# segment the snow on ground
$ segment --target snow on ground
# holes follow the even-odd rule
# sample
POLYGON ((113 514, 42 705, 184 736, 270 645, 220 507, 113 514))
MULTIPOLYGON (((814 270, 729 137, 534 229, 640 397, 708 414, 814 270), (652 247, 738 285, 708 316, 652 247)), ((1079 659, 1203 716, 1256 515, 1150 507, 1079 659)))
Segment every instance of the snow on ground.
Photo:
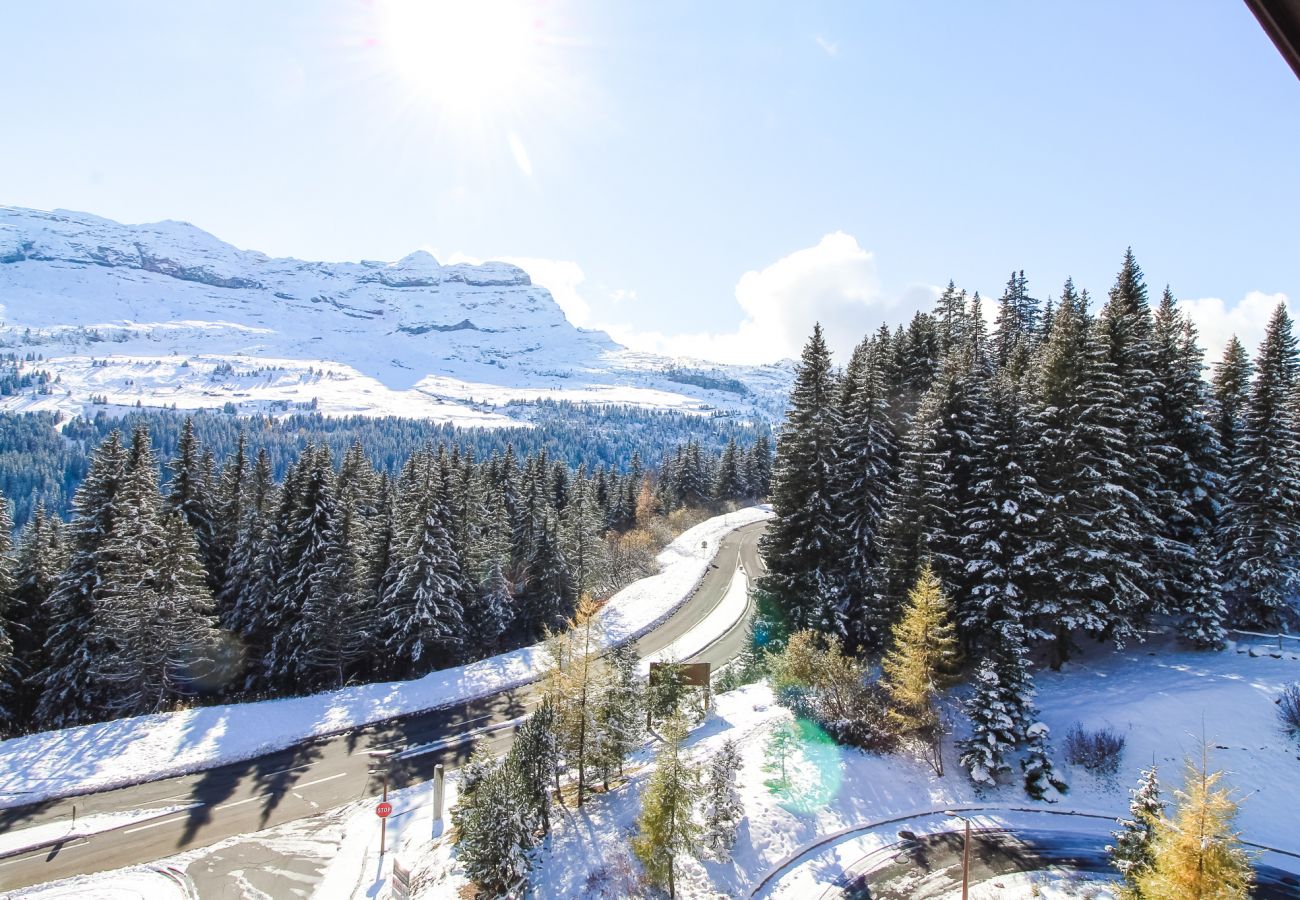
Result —
MULTIPOLYGON (((1238 822, 1246 840, 1300 855, 1294 811, 1300 804, 1300 746, 1278 729, 1274 701, 1283 683, 1300 680, 1299 652, 1251 655, 1243 645, 1215 655, 1183 651, 1162 637, 1121 652, 1098 647, 1060 672, 1036 671, 1043 718, 1057 738, 1056 763, 1072 786, 1065 799, 1055 805, 1028 800, 1018 783, 978 791, 959 768, 952 737, 945 746, 946 777, 937 777, 925 763, 903 756, 876 756, 836 745, 812 725, 801 725, 802 746, 785 789, 765 766, 768 737, 779 722, 791 719, 764 684, 719 695, 714 712, 690 736, 688 745, 697 761, 708 758, 730 737, 739 741, 744 762, 739 778, 747 812, 732 859, 725 862, 684 860, 678 882, 679 898, 746 897, 765 878, 788 863, 797 869, 802 850, 827 836, 887 820, 938 813, 946 809, 986 810, 977 814, 1015 825, 1019 809, 1117 816, 1127 811, 1128 791, 1142 767, 1156 758, 1167 798, 1181 782, 1182 756, 1196 750, 1203 726, 1211 747, 1211 765, 1227 770, 1227 780, 1245 799, 1238 822), (1060 740, 1075 720, 1092 729, 1109 723, 1128 738, 1118 776, 1098 777, 1064 763, 1060 740)), ((627 849, 654 750, 650 746, 634 761, 630 782, 563 816, 533 875, 531 896, 542 898, 634 896, 639 869, 627 849)), ((824 865, 807 867, 812 879, 786 885, 782 876, 769 889, 782 898, 809 897, 833 883, 841 868, 864 855, 850 848, 824 865)), ((421 864, 433 880, 421 897, 446 897, 464 882, 449 848, 441 847, 421 864)), ((1112 826, 1107 821, 1070 817, 1068 830, 1105 832, 1112 826)), ((1269 853, 1264 860, 1271 865, 1300 872, 1300 857, 1269 853)), ((1039 828, 1048 816, 1032 816, 1039 828)))
POLYGON ((81 838, 122 827, 134 823, 146 821, 189 809, 200 804, 186 804, 147 809, 83 816, 75 821, 71 819, 0 833, 0 858, 16 855, 25 851, 81 838))
MULTIPOLYGON (((0 743, 0 809, 197 771, 284 748, 305 739, 333 733, 502 691, 535 680, 546 670, 547 656, 541 644, 433 673, 418 680, 365 685, 299 698, 216 706, 131 718, 14 738, 0 743)), ((770 508, 760 505, 712 518, 686 531, 657 556, 661 571, 620 591, 602 608, 606 643, 613 645, 635 639, 660 624, 688 599, 708 569, 713 554, 701 551, 703 541, 713 550, 730 531, 771 517, 770 508)))
MULTIPOLYGON (((1114 879, 1104 879, 1051 871, 1046 872, 1020 873, 1003 876, 970 886, 969 900, 1028 900, 1035 898, 1042 900, 1118 900, 1118 891, 1114 879)), ((962 893, 958 890, 942 896, 938 900, 959 900, 962 893)))
POLYGON ((196 895, 184 882, 183 877, 160 868, 145 866, 113 872, 109 878, 102 874, 80 876, 18 890, 5 895, 13 900, 193 900, 196 895))

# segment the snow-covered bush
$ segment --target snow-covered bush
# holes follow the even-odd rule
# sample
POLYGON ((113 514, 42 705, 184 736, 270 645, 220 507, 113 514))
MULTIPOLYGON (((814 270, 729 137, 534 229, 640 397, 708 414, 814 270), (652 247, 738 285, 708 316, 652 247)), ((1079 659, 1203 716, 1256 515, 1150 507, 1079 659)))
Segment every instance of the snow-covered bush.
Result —
POLYGON ((1300 682, 1285 685, 1277 702, 1279 707, 1278 714, 1284 727, 1290 735, 1300 737, 1300 682))
POLYGON ((1070 764, 1080 766, 1090 771, 1102 774, 1112 775, 1118 772, 1126 740, 1125 736, 1117 732, 1109 725, 1093 731, 1085 730, 1080 722, 1076 722, 1065 735, 1065 757, 1070 764))

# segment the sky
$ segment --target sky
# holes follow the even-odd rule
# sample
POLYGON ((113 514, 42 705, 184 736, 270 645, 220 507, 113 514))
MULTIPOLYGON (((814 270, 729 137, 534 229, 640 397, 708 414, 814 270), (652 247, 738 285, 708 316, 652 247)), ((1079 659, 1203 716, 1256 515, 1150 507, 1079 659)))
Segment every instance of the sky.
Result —
POLYGON ((595 0, 221 0, 45 1, 7 6, 0 34, 0 204, 85 211, 130 223, 184 219, 240 247, 311 260, 395 259, 424 248, 443 261, 501 259, 517 262, 552 291, 575 325, 605 329, 629 347, 749 364, 795 355, 818 319, 840 354, 881 322, 904 322, 949 281, 996 299, 1013 269, 1024 269, 1035 295, 1058 294, 1067 275, 1102 299, 1131 245, 1155 295, 1168 283, 1197 322, 1212 355, 1234 331, 1253 349, 1276 302, 1300 309, 1300 85, 1243 3, 1230 0, 1091 0, 1087 3, 988 2, 599 2, 595 0))

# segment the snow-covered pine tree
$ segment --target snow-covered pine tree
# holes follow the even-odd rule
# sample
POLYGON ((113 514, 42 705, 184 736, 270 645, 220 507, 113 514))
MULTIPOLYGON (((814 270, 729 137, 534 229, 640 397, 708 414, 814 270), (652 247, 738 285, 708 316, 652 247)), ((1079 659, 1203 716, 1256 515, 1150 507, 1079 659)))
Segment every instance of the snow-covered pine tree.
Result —
POLYGON ((611 649, 606 655, 607 675, 602 684, 595 717, 596 737, 592 761, 606 789, 615 773, 622 774, 625 758, 640 744, 644 731, 643 695, 645 688, 644 682, 637 674, 640 659, 633 645, 629 643, 611 649))
POLYGON ((558 536, 558 526, 553 516, 548 516, 539 528, 527 569, 527 585, 518 606, 518 616, 523 633, 535 637, 541 635, 545 630, 560 627, 572 611, 575 597, 571 574, 558 536))
POLYGON ((215 637, 211 614, 212 601, 193 531, 179 506, 164 506, 159 492, 157 459, 154 455, 147 426, 140 424, 134 429, 125 475, 116 501, 117 513, 112 536, 106 544, 105 591, 99 605, 99 626, 115 648, 112 656, 99 663, 99 674, 113 692, 106 709, 121 716, 161 711, 188 692, 197 675, 208 674, 215 637))
POLYGON ((18 693, 15 689, 14 676, 17 669, 13 636, 16 630, 14 622, 11 617, 13 600, 16 586, 12 548, 13 523, 9 513, 8 499, 0 491, 0 736, 12 735, 18 724, 17 711, 18 693))
POLYGON ((1290 317, 1284 304, 1279 303, 1268 325, 1265 339, 1257 356, 1255 376, 1229 483, 1224 535, 1224 574, 1234 620, 1247 627, 1276 628, 1300 577, 1297 567, 1300 556, 1300 436, 1293 399, 1300 359, 1290 317))
POLYGON ((565 557, 572 575, 574 590, 579 594, 592 590, 601 579, 603 515, 593 496, 591 482, 587 479, 585 468, 580 466, 574 480, 567 503, 562 515, 562 537, 565 557))
POLYGON ((717 472, 711 493, 718 501, 739 501, 747 495, 747 485, 742 465, 742 456, 734 437, 730 437, 720 457, 717 472))
POLYGON ((62 728, 94 720, 101 713, 108 698, 108 687, 98 675, 98 669, 116 651, 98 626, 99 610, 105 592, 106 544, 111 540, 118 515, 117 497, 126 473, 127 453, 116 430, 103 441, 92 456, 87 474, 73 500, 74 517, 68 529, 69 563, 45 605, 48 628, 46 667, 32 679, 41 692, 33 718, 41 728, 62 728))
POLYGON ((1132 577, 1143 597, 1134 597, 1124 616, 1139 626, 1152 611, 1165 611, 1165 598, 1176 591, 1179 574, 1189 566, 1190 547, 1173 536, 1169 519, 1183 502, 1169 482, 1175 450, 1167 444, 1161 427, 1159 403, 1168 386, 1162 383, 1158 369, 1155 324, 1141 270, 1130 248, 1095 326, 1103 343, 1119 396, 1113 423, 1121 436, 1128 463, 1118 474, 1114 500, 1137 526, 1137 543, 1116 549, 1136 564, 1132 577))
POLYGON ((204 449, 196 436, 192 417, 186 417, 178 440, 176 454, 169 466, 171 474, 166 502, 167 507, 180 513, 194 531, 209 584, 213 590, 218 590, 223 582, 215 502, 204 462, 204 449))
POLYGON ((999 303, 990 349, 993 365, 1016 382, 1024 377, 1033 352, 1043 334, 1039 301, 1029 295, 1025 273, 1021 270, 1011 274, 999 303))
POLYGON ((501 895, 523 882, 532 866, 532 852, 535 842, 526 807, 520 798, 523 792, 521 775, 508 760, 481 777, 474 788, 459 801, 457 814, 457 856, 469 879, 490 895, 501 895))
POLYGON ((969 504, 959 513, 964 525, 958 550, 966 565, 962 580, 968 599, 959 612, 958 627, 966 647, 995 645, 1000 638, 991 629, 1005 625, 1021 625, 1031 607, 1032 597, 1050 565, 1044 535, 1047 501, 1036 479, 1037 460, 1033 454, 1038 440, 1030 410, 1030 401, 1009 370, 1001 369, 990 380, 980 453, 974 468, 969 504))
POLYGON ((968 299, 965 290, 958 290, 951 279, 938 299, 931 314, 937 334, 937 342, 940 358, 945 358, 966 344, 969 320, 967 314, 968 299))
POLYGON ((1244 425, 1245 414, 1250 398, 1253 367, 1245 348, 1236 335, 1232 335, 1226 346, 1221 361, 1215 364, 1213 372, 1214 423, 1219 436, 1225 469, 1230 472, 1244 425))
POLYGON ((513 622, 515 611, 515 602, 511 586, 503 572, 499 561, 494 561, 485 580, 472 594, 473 604, 466 612, 466 621, 473 626, 467 628, 467 635, 471 636, 475 655, 479 657, 492 654, 499 645, 500 639, 513 622))
POLYGON ((9 599, 7 618, 12 629, 13 665, 7 680, 14 720, 18 727, 25 727, 31 720, 39 694, 39 685, 34 681, 47 666, 48 600, 56 586, 65 564, 59 519, 47 515, 43 503, 39 503, 20 534, 14 570, 14 587, 9 599))
POLYGON ((892 463, 896 453, 885 388, 882 356, 889 351, 874 338, 867 338, 854 353, 858 362, 844 378, 838 455, 834 465, 833 515, 843 536, 844 548, 834 566, 842 585, 840 590, 847 599, 846 628, 849 645, 877 651, 884 645, 893 611, 879 576, 884 559, 883 520, 894 474, 892 463))
POLYGON ((974 692, 965 704, 965 710, 973 728, 971 737, 959 743, 962 752, 959 762, 976 785, 992 786, 996 784, 998 775, 1010 768, 1004 759, 1014 748, 1015 742, 1011 732, 1013 722, 1004 707, 1003 696, 1004 692, 992 659, 985 656, 976 671, 974 692))
POLYGON ((771 500, 776 515, 762 539, 761 548, 768 571, 761 581, 761 588, 771 595, 786 616, 791 631, 812 627, 842 633, 843 601, 831 570, 839 552, 839 526, 831 503, 839 426, 836 404, 837 384, 820 323, 805 346, 796 373, 786 419, 779 434, 771 500))
POLYGON ((766 435, 759 435, 746 457, 746 477, 748 488, 748 496, 752 498, 763 498, 770 495, 773 463, 771 445, 766 435))
POLYGON ((738 825, 744 817, 744 805, 737 786, 737 778, 742 762, 738 746, 734 740, 727 740, 708 763, 701 804, 703 830, 701 842, 704 849, 713 859, 721 861, 727 859, 735 843, 738 825))
POLYGON ((532 830, 541 830, 544 834, 550 832, 551 785, 556 776, 559 759, 559 749, 556 731, 556 710, 553 700, 545 697, 516 733, 509 755, 510 760, 520 774, 519 793, 532 830))
POLYGON ((958 662, 958 653, 949 601, 933 568, 926 562, 909 594, 901 616, 891 632, 891 648, 882 661, 882 683, 891 701, 890 718, 899 734, 920 736, 924 741, 934 738, 939 724, 936 703, 938 692, 955 672, 958 662))
POLYGON ((663 734, 663 743, 655 758, 655 769, 642 795, 642 808, 637 820, 638 833, 632 840, 633 851, 642 864, 651 883, 667 887, 670 899, 675 897, 676 860, 681 855, 695 853, 699 845, 701 829, 694 816, 700 784, 700 776, 696 767, 691 764, 683 746, 687 731, 685 720, 675 716, 666 723, 663 734))
POLYGON ((1222 647, 1222 634, 1212 634, 1209 626, 1216 613, 1212 606, 1221 602, 1215 556, 1200 545, 1217 533, 1223 484, 1221 451, 1217 433, 1206 414, 1210 404, 1209 387, 1202 376, 1203 358, 1192 323, 1176 308, 1172 293, 1166 288, 1155 316, 1153 365, 1159 390, 1157 398, 1156 441, 1164 449, 1160 473, 1164 488, 1158 513, 1164 528, 1164 552, 1165 582, 1160 607, 1185 619, 1196 620, 1182 629, 1201 647, 1222 647))
POLYGON ((387 595, 383 598, 380 628, 386 653, 403 676, 424 673, 458 661, 464 649, 466 630, 462 600, 463 586, 460 565, 445 524, 446 514, 432 491, 426 500, 423 524, 412 536, 403 554, 404 562, 387 595))
POLYGON ((1050 733, 1048 726, 1041 722, 1035 722, 1026 729, 1027 752, 1021 763, 1026 793, 1033 799, 1055 802, 1058 796, 1067 792, 1069 786, 1057 773, 1051 758, 1050 733))
POLYGON ((1109 342, 1087 314, 1087 294, 1079 295, 1067 280, 1048 340, 1037 365, 1036 454, 1040 490, 1047 500, 1044 535, 1050 565, 1047 579, 1032 610, 1035 636, 1054 639, 1054 668, 1068 659, 1075 629, 1110 638, 1120 645, 1134 637, 1148 599, 1140 587, 1141 539, 1133 513, 1136 496, 1125 487, 1130 459, 1121 420, 1122 398, 1108 354, 1109 342))
POLYGON ((1183 790, 1175 792, 1176 809, 1171 819, 1161 816, 1156 826, 1154 840, 1151 845, 1152 863, 1138 874, 1135 890, 1143 900, 1184 900, 1188 898, 1215 898, 1219 900, 1244 900, 1249 896, 1254 877, 1250 853, 1243 847, 1232 823, 1239 809, 1229 790, 1218 786, 1223 772, 1210 772, 1204 755, 1199 766, 1188 759, 1183 790))
POLYGON ((238 434, 234 452, 227 458, 216 487, 214 499, 215 571, 211 573, 211 584, 214 594, 218 599, 218 613, 223 617, 227 608, 220 601, 231 579, 229 569, 232 564, 232 558, 244 517, 244 506, 252 472, 252 462, 249 457, 245 433, 241 427, 238 434))
POLYGON ((1141 875, 1149 869, 1154 861, 1153 846, 1158 825, 1165 812, 1165 805, 1160 795, 1157 768, 1154 764, 1142 771, 1137 788, 1130 790, 1130 818, 1116 820, 1121 829, 1112 833, 1115 843, 1106 847, 1112 864, 1121 874, 1128 890, 1134 897, 1138 897, 1137 884, 1141 875))

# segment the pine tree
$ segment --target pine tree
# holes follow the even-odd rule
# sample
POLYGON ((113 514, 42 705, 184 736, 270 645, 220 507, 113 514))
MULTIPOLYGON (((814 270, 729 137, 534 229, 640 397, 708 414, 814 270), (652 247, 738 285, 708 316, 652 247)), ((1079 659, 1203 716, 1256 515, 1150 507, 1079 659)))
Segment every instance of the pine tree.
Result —
POLYGON ((1229 468, 1236 457, 1237 449, 1244 426, 1244 416, 1249 403, 1253 368, 1246 350, 1235 334, 1226 345, 1221 362, 1215 364, 1213 373, 1214 423, 1219 436, 1224 461, 1229 468))
POLYGON ((726 860, 735 842, 738 825, 744 817, 744 805, 737 787, 737 778, 742 762, 737 744, 734 740, 727 740, 709 762, 701 802, 703 825, 702 845, 707 853, 716 860, 726 860))
POLYGON ((516 733, 509 755, 520 774, 520 794, 532 828, 548 834, 550 830, 551 795, 550 790, 552 779, 556 777, 559 758, 559 745, 556 729, 556 710, 553 700, 545 697, 516 733))
POLYGON ((1019 380, 1024 374, 1032 352, 1038 341, 1042 332, 1040 317, 1039 301, 1029 296, 1026 275, 1022 271, 1012 272, 1000 301, 991 343, 991 350, 994 364, 1014 381, 1019 380))
POLYGON ((592 487, 585 475, 585 470, 580 466, 570 492, 569 501, 563 513, 563 531, 564 553, 572 575, 574 589, 580 594, 592 590, 601 578, 601 533, 603 524, 600 510, 592 493, 592 487))
POLYGON ((14 587, 9 599, 7 618, 12 631, 14 662, 6 682, 17 727, 25 727, 31 720, 39 694, 37 679, 48 663, 47 653, 49 598, 57 586, 65 562, 58 518, 47 516, 43 503, 39 503, 20 535, 14 570, 14 587))
POLYGON ((1156 442, 1162 447, 1163 459, 1160 471, 1163 486, 1158 513, 1164 529, 1164 588, 1159 606, 1185 619, 1181 630, 1199 646, 1219 648, 1223 645, 1222 632, 1215 633, 1210 621, 1223 615, 1216 558, 1210 542, 1217 532, 1222 491, 1222 460, 1218 434, 1205 413, 1210 404, 1209 389, 1202 376, 1202 355, 1192 323, 1176 308, 1171 292, 1166 288, 1155 316, 1154 363, 1159 392, 1156 405, 1156 442))
POLYGON ((518 619, 525 634, 534 637, 562 625, 572 610, 575 596, 571 573, 557 533, 558 529, 553 518, 547 517, 538 530, 533 551, 527 566, 527 586, 518 607, 518 619))
POLYGON ((523 796, 522 775, 508 760, 494 767, 478 779, 472 790, 460 799, 455 816, 457 831, 457 855, 467 876, 486 893, 500 895, 526 879, 533 863, 532 852, 535 842, 523 796))
POLYGON ((685 721, 678 716, 668 721, 663 734, 663 744, 655 760, 655 770, 642 795, 642 808, 637 820, 638 833, 632 842, 633 851, 642 864, 651 883, 667 887, 670 899, 675 897, 675 879, 676 859, 683 854, 694 854, 698 848, 701 830, 694 818, 695 805, 700 785, 700 774, 689 761, 683 746, 687 731, 685 721))
POLYGON ((850 645, 877 651, 885 642, 892 611, 879 576, 885 553, 883 533, 885 510, 894 473, 895 439, 891 426, 881 357, 888 349, 869 339, 855 351, 859 365, 844 379, 838 455, 834 470, 833 515, 845 546, 834 566, 846 602, 846 630, 850 645))
POLYGON ((427 501, 422 527, 413 534, 404 554, 406 560, 384 600, 380 630, 385 636, 385 651, 403 673, 422 674, 457 661, 463 651, 466 630, 462 600, 461 571, 444 521, 446 513, 431 495, 427 501))
POLYGON ((962 751, 960 763, 977 785, 995 786, 999 774, 1010 769, 1004 758, 1015 748, 1014 722, 1005 704, 1005 692, 992 659, 987 657, 980 664, 975 677, 975 691, 966 703, 966 711, 972 723, 972 736, 959 744, 962 751))
POLYGON ((1057 795, 1064 794, 1068 788, 1067 784, 1056 772, 1051 756, 1049 727, 1041 722, 1035 722, 1026 729, 1027 751, 1026 756, 1021 761, 1026 793, 1033 799, 1055 802, 1057 795))
POLYGON ((1230 477, 1224 539, 1224 574, 1236 620, 1246 627, 1276 628, 1298 583, 1297 559, 1300 554, 1300 436, 1293 399, 1300 359, 1290 317, 1283 304, 1279 304, 1271 319, 1257 359, 1256 374, 1230 477))
POLYGON ((1112 473, 1111 500, 1136 527, 1135 541, 1113 548, 1112 554, 1123 554, 1132 565, 1131 575, 1136 591, 1128 598, 1122 614, 1115 617, 1114 629, 1132 633, 1150 612, 1162 609, 1164 597, 1177 588, 1177 579, 1188 549, 1172 535, 1162 514, 1179 504, 1165 478, 1171 468, 1172 449, 1163 442, 1160 430, 1159 401, 1166 388, 1157 377, 1155 322, 1152 315, 1142 272, 1130 248, 1095 326, 1113 377, 1118 401, 1109 415, 1126 457, 1126 465, 1112 473))
POLYGON ((1044 537, 1048 500, 1038 484, 1034 451, 1038 439, 1029 410, 1029 401, 1007 371, 1000 371, 991 379, 984 435, 974 470, 969 503, 961 515, 965 523, 958 550, 966 562, 962 579, 968 598, 957 622, 967 647, 997 639, 989 632, 1004 625, 1019 626, 1024 622, 1033 603, 1033 596, 1052 566, 1044 537))
POLYGON ((229 607, 220 601, 231 579, 230 569, 234 552, 244 520, 244 511, 248 493, 267 490, 260 485, 250 484, 250 478, 254 473, 248 454, 245 434, 241 427, 237 438, 235 450, 226 461, 215 491, 214 502, 215 517, 214 526, 214 571, 210 573, 213 591, 219 600, 219 613, 223 620, 229 607))
POLYGON ((466 610, 466 621, 474 626, 466 631, 472 633, 475 645, 482 650, 482 655, 490 655, 499 645, 501 637, 512 624, 515 612, 515 602, 511 587, 503 572, 499 561, 494 561, 487 577, 474 594, 472 607, 466 610))
POLYGON ((760 586, 774 597, 788 619, 791 630, 813 627, 842 633, 843 603, 832 573, 839 546, 838 525, 831 502, 839 425, 836 404, 837 387, 821 326, 817 325, 803 352, 795 377, 786 419, 779 436, 771 503, 776 514, 761 542, 762 551, 768 570, 760 586))
POLYGON ((596 737, 592 755, 592 762, 599 774, 606 789, 615 773, 622 774, 625 758, 640 744, 644 731, 643 693, 646 686, 637 674, 640 658, 632 644, 623 644, 609 651, 606 657, 608 676, 602 684, 595 715, 596 737))
POLYGON ((12 615, 12 608, 16 585, 12 552, 12 537, 13 525, 7 500, 0 491, 0 736, 11 734, 18 724, 18 693, 13 689, 14 675, 17 669, 13 636, 16 630, 12 615))
POLYGON ((1120 423, 1122 400, 1103 335, 1086 314, 1087 295, 1077 295, 1068 280, 1037 370, 1036 453, 1039 484, 1047 503, 1044 519, 1044 552, 1050 560, 1034 609, 1035 637, 1054 638, 1054 668, 1068 659, 1074 630, 1083 630, 1099 637, 1108 636, 1120 646, 1134 637, 1148 599, 1141 587, 1142 543, 1132 509, 1137 497, 1126 487, 1131 459, 1120 423))
POLYGON ((590 596, 583 594, 574 617, 563 631, 550 637, 547 644, 553 663, 547 678, 547 691, 554 703, 556 714, 556 730, 562 754, 569 767, 577 769, 577 806, 582 807, 588 785, 587 767, 600 734, 599 717, 602 695, 606 690, 608 670, 603 656, 603 623, 598 614, 599 607, 590 596))
POLYGON ((213 590, 219 590, 225 573, 221 570, 221 557, 215 506, 204 462, 204 452, 194 432, 193 417, 187 417, 178 440, 176 455, 169 466, 171 473, 167 506, 182 515, 194 532, 209 583, 213 590))
POLYGON ((1165 812, 1165 804, 1161 799, 1156 765, 1150 767, 1142 771, 1137 789, 1130 790, 1130 818, 1117 820, 1121 830, 1111 833, 1117 842, 1106 847, 1112 863, 1124 879, 1128 893, 1138 898, 1138 879, 1150 869, 1154 861, 1153 846, 1158 825, 1165 812))
POLYGON ((127 456, 118 431, 111 432, 92 456, 89 469, 73 500, 74 516, 68 530, 69 563, 46 604, 48 631, 46 668, 32 679, 41 692, 33 719, 42 728, 63 728, 97 719, 108 701, 107 685, 98 676, 98 667, 117 652, 98 626, 106 585, 107 545, 112 539, 118 514, 117 497, 126 473, 127 456))
POLYGON ((939 723, 936 702, 939 690, 955 672, 958 656, 949 602, 932 567, 928 563, 923 566, 902 613, 891 634, 891 648, 882 661, 882 682, 891 702, 890 717, 900 734, 920 736, 927 741, 936 737, 939 723))
POLYGON ((1136 891, 1145 900, 1225 900, 1249 897, 1253 876, 1250 854, 1242 847, 1232 822, 1239 808, 1228 789, 1217 787, 1223 776, 1222 772, 1209 772, 1204 754, 1200 765, 1187 761, 1184 788, 1175 792, 1176 808, 1172 818, 1159 817, 1150 849, 1153 862, 1137 875, 1136 891))
POLYGON ((116 650, 99 664, 99 673, 114 692, 107 708, 120 714, 131 715, 162 711, 168 704, 190 693, 197 677, 210 671, 215 636, 211 614, 212 603, 193 530, 179 508, 173 505, 164 510, 158 484, 157 462, 146 426, 138 425, 134 431, 126 473, 117 498, 118 513, 112 537, 106 545, 105 592, 99 608, 99 624, 116 650))

